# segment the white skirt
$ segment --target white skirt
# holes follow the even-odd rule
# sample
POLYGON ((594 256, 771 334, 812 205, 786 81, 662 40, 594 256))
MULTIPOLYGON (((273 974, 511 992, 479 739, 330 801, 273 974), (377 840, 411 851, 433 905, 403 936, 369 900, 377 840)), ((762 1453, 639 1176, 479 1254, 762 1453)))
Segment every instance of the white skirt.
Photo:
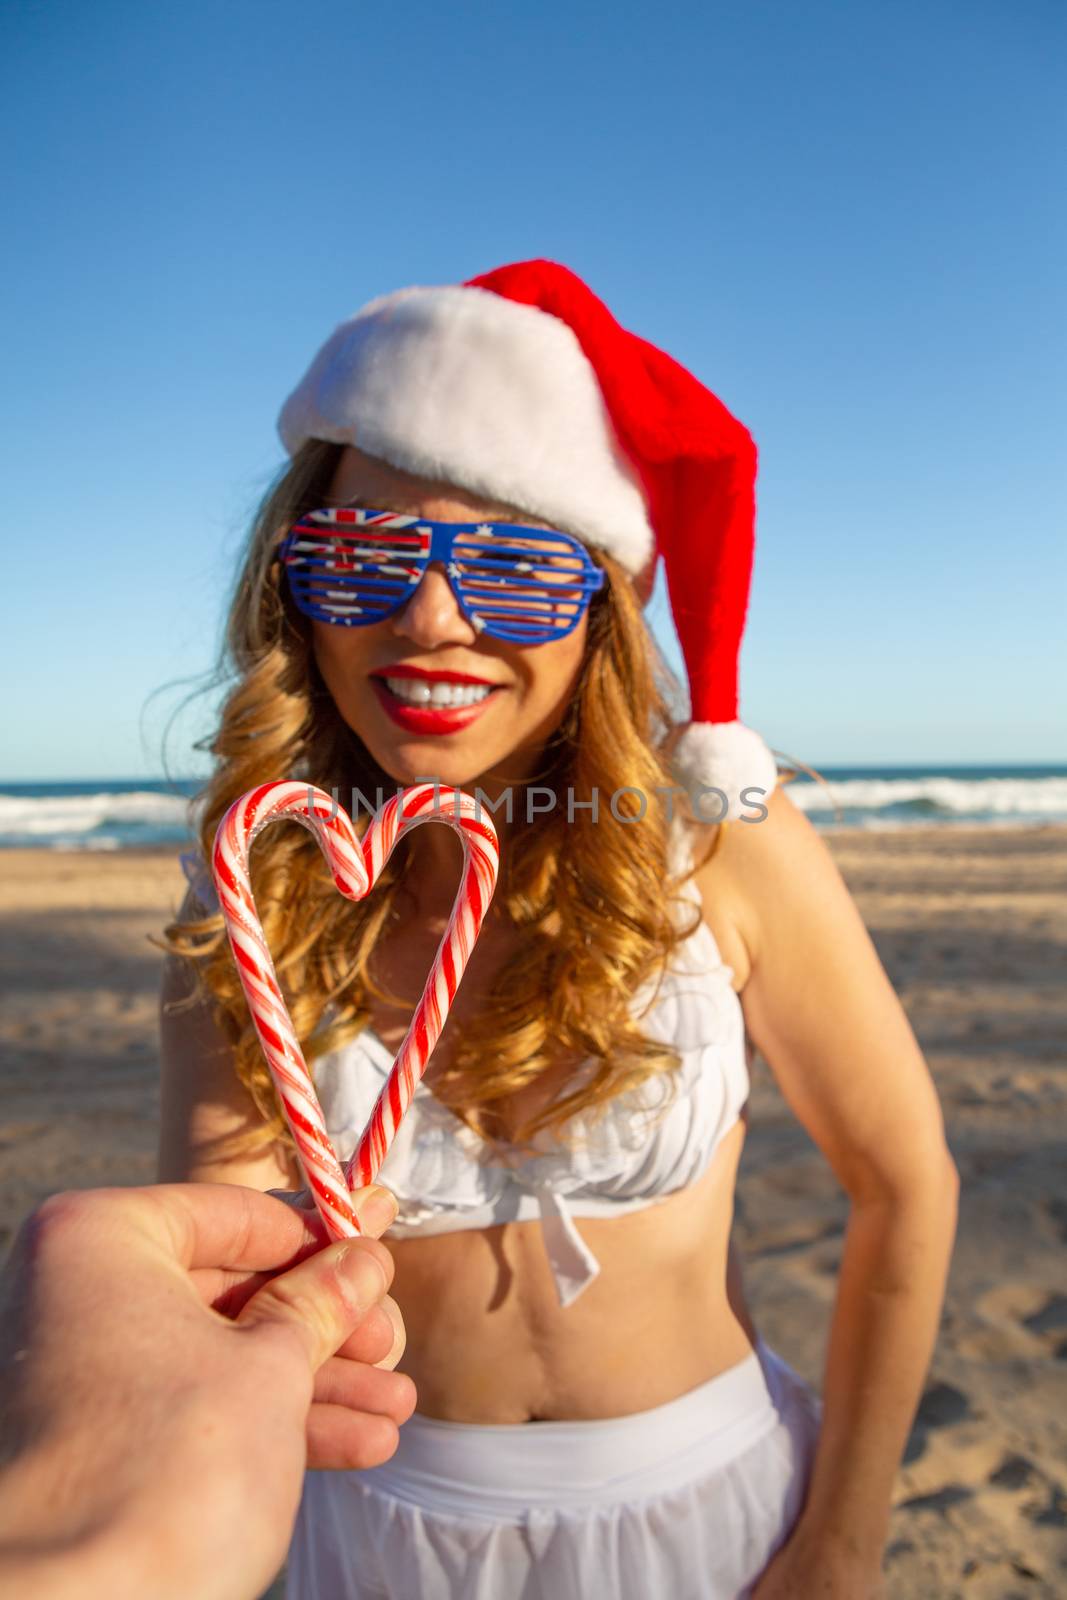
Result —
POLYGON ((819 1401, 792 1369, 760 1341, 751 1356, 699 1388, 653 1410, 606 1420, 489 1425, 455 1424, 415 1415, 401 1428, 399 1449, 388 1463, 366 1472, 309 1473, 289 1557, 286 1600, 587 1600, 591 1595, 627 1600, 742 1600, 787 1536, 803 1505, 820 1419, 819 1401))

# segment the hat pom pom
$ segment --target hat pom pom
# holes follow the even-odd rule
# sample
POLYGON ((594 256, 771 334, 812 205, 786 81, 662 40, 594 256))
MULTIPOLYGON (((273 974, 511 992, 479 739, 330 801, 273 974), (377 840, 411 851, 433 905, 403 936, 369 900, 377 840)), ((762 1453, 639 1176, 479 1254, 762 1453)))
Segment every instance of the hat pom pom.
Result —
POLYGON ((738 721, 719 723, 692 722, 686 726, 671 751, 670 764, 679 783, 688 791, 695 815, 705 821, 714 822, 751 814, 770 794, 778 779, 775 759, 759 734, 738 721))

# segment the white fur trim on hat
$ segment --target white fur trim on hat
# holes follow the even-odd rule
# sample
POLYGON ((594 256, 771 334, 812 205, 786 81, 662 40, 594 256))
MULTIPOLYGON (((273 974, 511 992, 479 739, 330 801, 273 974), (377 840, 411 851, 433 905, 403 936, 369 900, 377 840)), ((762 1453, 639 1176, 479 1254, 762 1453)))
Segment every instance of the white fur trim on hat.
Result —
POLYGON ((282 408, 277 427, 290 456, 310 437, 350 444, 415 475, 446 482, 515 507, 611 553, 631 574, 640 571, 654 551, 655 543, 638 475, 619 445, 594 370, 571 327, 556 316, 475 286, 405 288, 378 298, 336 328, 282 408))
POLYGON ((696 814, 710 821, 749 816, 771 793, 777 781, 776 760, 759 734, 738 721, 721 723, 689 723, 671 752, 671 765, 680 784, 689 792, 696 814))

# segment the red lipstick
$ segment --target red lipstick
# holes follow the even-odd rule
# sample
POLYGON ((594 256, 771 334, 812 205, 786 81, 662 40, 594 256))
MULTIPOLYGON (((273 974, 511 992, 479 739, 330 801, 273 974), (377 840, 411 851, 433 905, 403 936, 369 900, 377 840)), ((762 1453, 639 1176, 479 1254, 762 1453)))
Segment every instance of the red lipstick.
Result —
POLYGON ((457 671, 423 669, 415 666, 399 665, 377 669, 373 675, 380 678, 390 677, 421 680, 426 682, 449 681, 467 685, 477 685, 489 687, 498 687, 488 680, 457 671))
MULTIPOLYGON (((369 680, 380 703, 393 722, 406 731, 417 735, 441 735, 463 731, 478 719, 503 686, 486 685, 491 691, 484 699, 473 705, 450 707, 411 704, 401 700, 391 692, 383 677, 376 674, 369 680)), ((391 669, 388 675, 432 681, 446 680, 482 684, 486 681, 458 674, 444 672, 426 673, 417 670, 395 671, 391 669)))

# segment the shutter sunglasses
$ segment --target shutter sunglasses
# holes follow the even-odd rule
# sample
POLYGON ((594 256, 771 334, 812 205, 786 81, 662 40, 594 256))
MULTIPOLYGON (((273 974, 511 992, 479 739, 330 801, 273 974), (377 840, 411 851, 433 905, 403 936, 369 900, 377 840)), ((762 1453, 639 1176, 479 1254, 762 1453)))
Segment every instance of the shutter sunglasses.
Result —
POLYGON ((388 619, 406 604, 432 561, 443 563, 453 595, 471 627, 489 637, 521 644, 540 644, 569 635, 606 579, 578 539, 564 532, 486 521, 455 523, 352 507, 314 510, 294 524, 278 550, 292 597, 301 613, 320 622, 362 627, 388 619))

